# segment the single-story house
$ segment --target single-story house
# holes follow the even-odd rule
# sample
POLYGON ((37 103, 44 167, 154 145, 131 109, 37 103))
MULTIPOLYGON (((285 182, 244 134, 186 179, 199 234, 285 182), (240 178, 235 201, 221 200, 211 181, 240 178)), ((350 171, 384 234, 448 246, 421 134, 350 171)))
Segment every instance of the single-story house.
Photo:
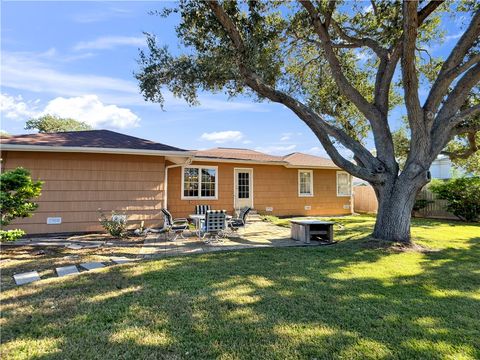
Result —
POLYGON ((186 217, 194 212, 195 205, 211 205, 211 209, 225 209, 229 212, 248 205, 258 212, 280 216, 295 215, 343 215, 352 213, 351 176, 340 169, 329 159, 296 152, 285 156, 275 156, 248 149, 218 148, 208 150, 190 151, 106 130, 87 131, 32 134, 4 137, 0 141, 2 171, 22 167, 30 170, 33 178, 44 181, 42 194, 37 200, 39 207, 32 217, 17 220, 7 228, 23 228, 28 234, 100 231, 98 208, 107 213, 113 210, 126 214, 131 227, 138 227, 143 219, 145 226, 160 226, 162 222, 161 209, 166 206, 175 217, 186 217))

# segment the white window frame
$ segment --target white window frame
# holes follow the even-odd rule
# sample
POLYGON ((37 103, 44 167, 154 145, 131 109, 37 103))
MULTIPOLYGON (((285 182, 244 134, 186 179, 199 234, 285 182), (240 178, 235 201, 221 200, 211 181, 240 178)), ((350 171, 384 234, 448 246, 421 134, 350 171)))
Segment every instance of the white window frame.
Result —
POLYGON ((351 197, 352 195, 352 179, 351 175, 347 172, 343 171, 337 171, 336 176, 336 189, 337 197, 351 197), (339 175, 341 174, 345 174, 348 176, 350 187, 349 185, 349 190, 350 190, 348 195, 346 194, 340 194, 339 191, 339 175))
POLYGON ((181 183, 181 200, 193 200, 197 199, 208 200, 218 200, 218 187, 219 177, 218 166, 198 165, 186 165, 182 166, 181 183), (199 196, 184 196, 184 174, 186 168, 194 168, 198 169, 199 173, 199 179, 198 186, 199 184, 198 192, 199 196), (201 196, 201 169, 214 169, 216 173, 215 180, 215 197, 209 196, 201 196))
POLYGON ((298 172, 298 197, 312 197, 314 196, 313 187, 314 189, 313 182, 314 181, 313 174, 313 170, 303 169, 299 169, 298 172), (310 175, 310 191, 307 195, 306 193, 302 194, 301 191, 301 185, 300 174, 302 173, 309 173, 310 175))

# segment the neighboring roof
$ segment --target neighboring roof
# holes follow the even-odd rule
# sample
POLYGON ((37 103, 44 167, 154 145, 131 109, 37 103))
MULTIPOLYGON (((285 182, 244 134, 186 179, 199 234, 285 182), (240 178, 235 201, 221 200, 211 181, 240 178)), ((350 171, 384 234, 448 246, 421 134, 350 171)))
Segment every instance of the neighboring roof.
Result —
POLYGON ((197 158, 231 160, 252 161, 256 162, 277 163, 289 167, 310 167, 333 168, 339 168, 329 159, 312 155, 297 152, 284 156, 279 156, 271 155, 256 151, 247 149, 233 148, 226 148, 221 147, 212 149, 195 151, 193 156, 197 158))
POLYGON ((296 167, 300 166, 313 167, 327 167, 338 168, 333 161, 327 158, 297 152, 289 154, 283 157, 283 160, 289 163, 289 165, 296 167))
POLYGON ((279 156, 275 156, 248 149, 234 148, 228 148, 221 147, 212 149, 195 151, 194 154, 195 157, 208 158, 217 159, 240 160, 246 160, 264 162, 283 162, 283 158, 279 156))
POLYGON ((155 142, 107 130, 90 130, 88 131, 78 131, 50 133, 40 133, 10 136, 1 138, 0 143, 2 146, 7 145, 53 147, 72 148, 81 148, 124 149, 154 151, 165 151, 182 152, 186 150, 155 142))

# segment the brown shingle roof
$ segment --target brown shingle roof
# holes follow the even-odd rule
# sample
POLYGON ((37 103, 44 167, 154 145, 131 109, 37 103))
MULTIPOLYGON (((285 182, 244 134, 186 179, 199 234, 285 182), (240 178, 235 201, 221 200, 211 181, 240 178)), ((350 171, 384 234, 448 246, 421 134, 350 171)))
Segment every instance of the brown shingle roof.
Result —
POLYGON ((292 166, 321 167, 326 167, 339 168, 330 159, 303 153, 296 152, 291 154, 290 154, 283 157, 284 161, 288 162, 292 166))
POLYGON ((30 145, 59 147, 75 147, 96 148, 119 149, 149 150, 170 151, 185 151, 185 150, 167 145, 107 130, 91 130, 87 131, 60 132, 56 133, 37 133, 33 134, 17 135, 0 138, 0 144, 19 145, 30 145))
POLYGON ((277 162, 283 165, 297 167, 316 167, 339 168, 330 159, 307 154, 297 152, 284 156, 279 156, 271 155, 260 152, 254 150, 234 148, 224 148, 220 147, 211 149, 195 151, 193 156, 197 157, 214 159, 235 160, 246 160, 260 162, 277 162))
POLYGON ((283 162, 283 157, 271 155, 248 149, 230 148, 224 148, 220 147, 211 149, 195 151, 194 153, 195 157, 215 158, 219 159, 240 160, 250 160, 262 162, 283 162))

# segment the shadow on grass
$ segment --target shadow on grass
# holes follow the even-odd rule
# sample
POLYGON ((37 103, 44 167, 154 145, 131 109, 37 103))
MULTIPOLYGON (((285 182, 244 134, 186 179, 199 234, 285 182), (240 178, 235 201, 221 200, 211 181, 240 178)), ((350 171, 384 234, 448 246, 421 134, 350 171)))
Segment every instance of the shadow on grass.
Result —
POLYGON ((439 359, 449 357, 480 358, 478 316, 480 309, 478 293, 479 279, 480 238, 473 238, 465 249, 447 249, 434 253, 393 253, 381 250, 364 249, 362 240, 348 240, 332 248, 296 248, 260 249, 175 258, 119 267, 66 280, 58 279, 5 292, 3 296, 2 343, 4 358, 26 357, 41 359, 129 359, 190 358, 194 359, 231 358, 271 359, 300 358, 424 358, 439 359), (404 270, 412 256, 419 268, 404 270))

